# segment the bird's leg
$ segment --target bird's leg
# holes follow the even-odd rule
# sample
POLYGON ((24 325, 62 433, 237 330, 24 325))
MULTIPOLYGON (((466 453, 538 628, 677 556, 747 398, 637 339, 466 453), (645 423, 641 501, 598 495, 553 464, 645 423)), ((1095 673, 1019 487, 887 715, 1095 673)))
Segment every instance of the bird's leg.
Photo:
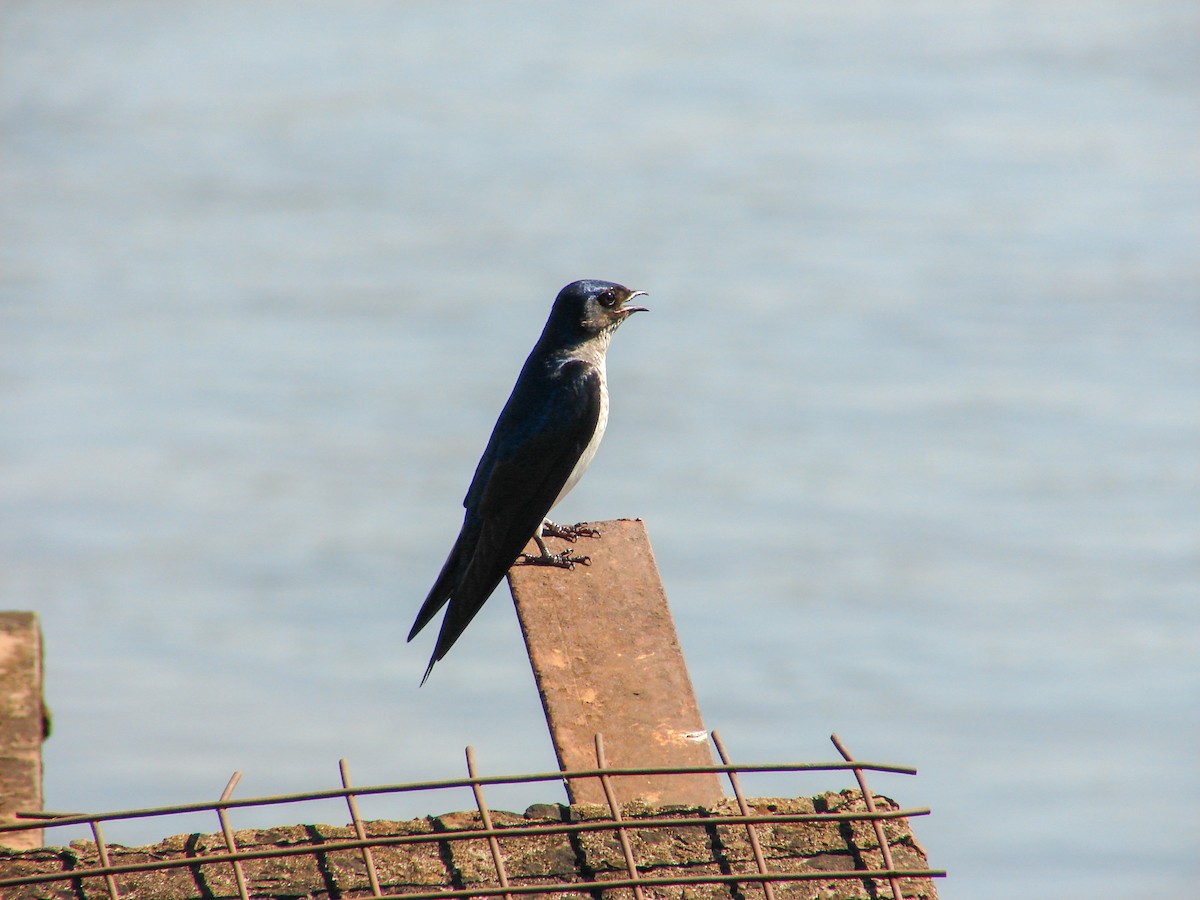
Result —
POLYGON ((517 564, 551 566, 569 569, 573 569, 576 564, 591 565, 590 557, 573 555, 569 549, 556 554, 550 552, 542 538, 542 533, 536 533, 533 537, 539 548, 541 554, 537 556, 522 554, 516 560, 517 564))
POLYGON ((586 522, 577 523, 573 525, 560 525, 545 518, 541 531, 541 536, 556 537, 573 542, 580 537, 599 537, 601 533, 586 522))

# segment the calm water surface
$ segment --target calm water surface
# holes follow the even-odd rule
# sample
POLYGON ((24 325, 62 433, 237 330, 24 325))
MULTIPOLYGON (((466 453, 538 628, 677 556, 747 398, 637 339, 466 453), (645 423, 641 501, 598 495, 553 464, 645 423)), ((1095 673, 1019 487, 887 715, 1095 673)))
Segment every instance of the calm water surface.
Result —
MULTIPOLYGON (((334 786, 343 755, 360 785, 456 776, 468 742, 488 773, 551 769, 554 762, 511 606, 499 593, 423 690, 416 688, 433 639, 403 640, 461 520, 460 500, 491 426, 559 286, 579 276, 612 278, 649 291, 653 311, 622 330, 609 355, 613 418, 597 462, 560 511, 562 519, 646 518, 706 719, 744 762, 832 758, 831 730, 862 757, 918 765, 918 780, 878 778, 876 789, 935 814, 915 824, 950 897, 1181 897, 1196 881, 1200 708, 1200 302, 1200 13, 1193 3, 763 3, 653 8, 638 5, 109 3, 7 3, 0 12, 0 548, 2 606, 41 614, 55 733, 46 746, 47 807, 72 810, 138 807, 216 797, 233 769, 245 770, 241 797, 334 786)), ((363 811, 392 818, 468 807, 470 797, 445 796, 442 810, 392 799, 363 811)), ((112 826, 112 840, 135 843, 214 822, 112 826)), ((797 794, 844 785, 765 776, 751 792, 797 794)), ((562 798, 516 787, 491 798, 502 809, 562 798)))

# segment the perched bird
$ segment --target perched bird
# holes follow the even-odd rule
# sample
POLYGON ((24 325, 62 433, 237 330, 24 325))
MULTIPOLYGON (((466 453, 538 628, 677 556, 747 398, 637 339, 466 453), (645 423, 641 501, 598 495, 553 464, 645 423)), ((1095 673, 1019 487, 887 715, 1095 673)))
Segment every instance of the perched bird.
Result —
POLYGON ((512 392, 497 421, 464 500, 466 512, 460 533, 421 609, 407 638, 411 641, 445 605, 449 603, 423 682, 460 636, 515 561, 569 567, 583 559, 564 553, 552 555, 541 540, 543 532, 572 539, 591 530, 556 526, 546 518, 550 510, 575 486, 594 457, 607 424, 609 405, 604 358, 613 332, 631 315, 647 308, 627 304, 642 293, 608 281, 582 280, 567 285, 559 292, 541 335, 522 368, 512 392), (524 556, 521 552, 531 537, 539 544, 540 556, 524 556))

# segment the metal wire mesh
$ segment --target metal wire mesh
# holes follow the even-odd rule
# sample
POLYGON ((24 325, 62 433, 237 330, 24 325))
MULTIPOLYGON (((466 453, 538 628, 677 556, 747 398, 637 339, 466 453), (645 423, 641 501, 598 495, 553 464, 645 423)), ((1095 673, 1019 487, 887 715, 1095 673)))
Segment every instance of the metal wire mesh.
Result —
POLYGON ((236 773, 216 802, 89 814, 21 813, 24 821, 0 826, 0 832, 85 825, 91 829, 95 863, 43 849, 0 859, 0 897, 152 897, 152 875, 188 876, 197 886, 196 891, 169 896, 223 896, 213 884, 225 884, 228 895, 243 898, 277 895, 247 876, 247 863, 270 860, 274 879, 305 865, 321 872, 323 896, 448 900, 459 897, 516 897, 534 895, 652 898, 713 895, 745 900, 749 886, 769 900, 776 900, 776 890, 814 882, 841 882, 861 886, 859 896, 905 898, 901 878, 917 894, 935 896, 928 879, 942 877, 945 871, 895 865, 884 823, 893 823, 892 843, 905 839, 919 862, 925 853, 910 835, 895 830, 902 820, 929 814, 928 808, 901 809, 869 792, 865 771, 915 775, 915 768, 854 760, 836 735, 832 736, 843 762, 734 765, 719 735, 711 733, 722 765, 679 768, 611 768, 606 766, 603 738, 596 735, 596 769, 497 776, 479 776, 473 749, 467 748, 467 778, 430 782, 352 787, 346 762, 340 764, 342 788, 245 799, 231 797, 241 773, 236 773), (853 772, 862 800, 835 810, 759 811, 744 795, 739 774, 838 771, 853 772), (624 776, 713 772, 727 776, 737 802, 729 811, 620 808, 610 783, 624 776), (351 828, 331 835, 309 826, 308 839, 240 846, 228 819, 230 809, 292 804, 343 797, 351 816, 351 828), (488 785, 551 782, 582 778, 597 778, 605 789, 608 809, 590 808, 586 815, 533 822, 490 811, 483 790, 488 785), (359 815, 357 797, 430 791, 449 788, 470 789, 477 812, 456 815, 459 821, 397 833, 373 832, 359 815), (216 814, 221 839, 193 840, 178 853, 122 853, 119 857, 104 839, 102 823, 200 812, 216 814), (765 854, 759 829, 774 828, 814 822, 835 828, 852 846, 854 867, 810 865, 802 852, 765 854), (645 856, 658 842, 682 840, 683 831, 701 829, 712 858, 673 867, 645 856), (539 842, 566 841, 577 857, 569 867, 554 863, 544 871, 528 872, 529 845, 539 842), (421 875, 410 858, 406 876, 381 869, 376 856, 402 847, 435 862, 433 874, 421 875), (614 848, 607 863, 587 863, 580 841, 608 841, 614 848), (732 851, 735 829, 749 841, 742 860, 732 851), (484 847, 469 866, 455 855, 472 846, 484 847), (856 837, 855 826, 869 826, 873 840, 856 837))

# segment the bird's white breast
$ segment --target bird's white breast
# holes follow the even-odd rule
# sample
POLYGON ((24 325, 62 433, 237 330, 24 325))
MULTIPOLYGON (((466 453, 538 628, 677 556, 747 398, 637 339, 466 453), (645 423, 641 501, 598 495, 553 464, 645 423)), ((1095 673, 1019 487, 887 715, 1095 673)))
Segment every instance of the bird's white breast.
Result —
POLYGON ((609 400, 604 357, 602 353, 595 362, 600 378, 600 404, 598 420, 593 434, 562 488, 551 507, 556 505, 569 493, 582 477, 595 455, 606 428, 609 412, 609 400))

